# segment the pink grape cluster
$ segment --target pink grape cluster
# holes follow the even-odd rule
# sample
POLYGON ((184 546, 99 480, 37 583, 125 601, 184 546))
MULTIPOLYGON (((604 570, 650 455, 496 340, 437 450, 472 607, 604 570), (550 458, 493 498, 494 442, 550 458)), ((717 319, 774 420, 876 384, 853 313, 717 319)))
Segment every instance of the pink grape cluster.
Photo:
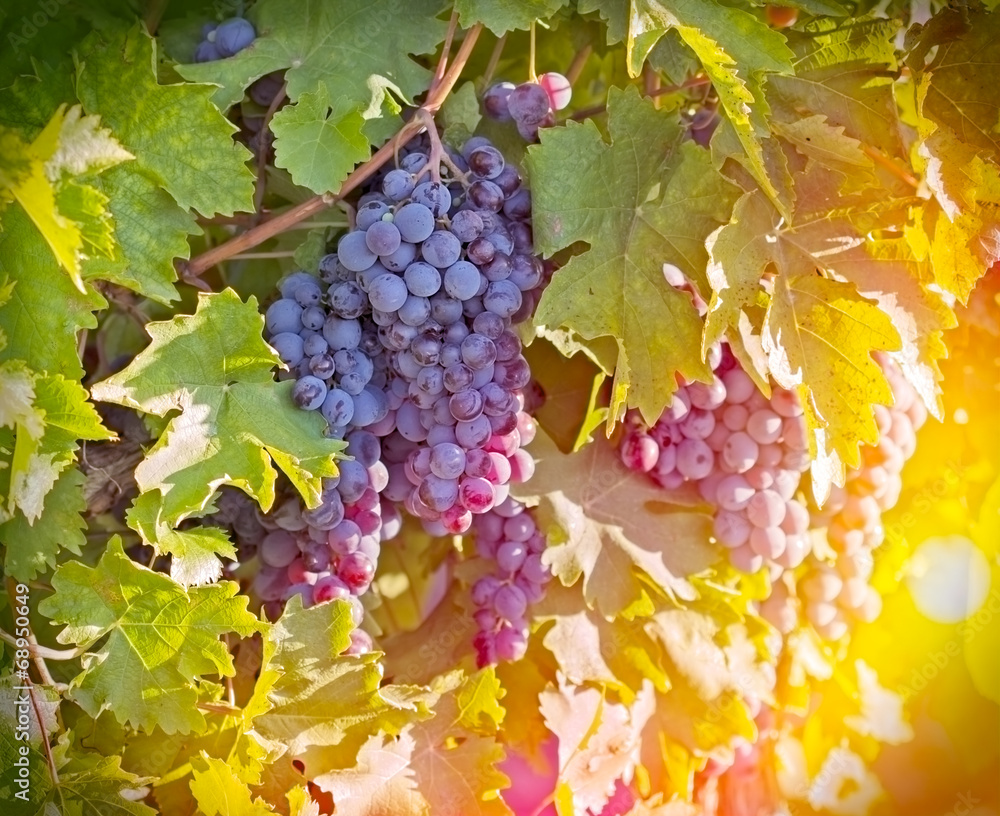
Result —
POLYGON ((862 448, 862 466, 848 472, 844 487, 834 486, 824 508, 813 511, 814 527, 826 527, 828 541, 837 555, 833 564, 810 558, 808 572, 798 581, 798 593, 805 605, 805 615, 821 636, 834 641, 847 634, 853 621, 872 622, 881 611, 881 596, 868 584, 874 564, 873 552, 884 540, 882 514, 897 505, 902 485, 902 468, 916 450, 916 433, 927 419, 927 411, 916 392, 893 363, 883 359, 882 365, 896 401, 892 407, 874 405, 874 414, 879 432, 879 442, 874 446, 862 448))
POLYGON ((487 513, 477 517, 474 522, 475 544, 478 556, 495 567, 496 572, 481 578, 472 586, 471 595, 477 610, 473 615, 479 629, 474 641, 479 667, 502 661, 515 661, 523 657, 527 644, 528 625, 526 615, 529 605, 542 599, 552 574, 542 561, 542 553, 546 546, 545 536, 538 528, 530 510, 513 498, 507 498, 487 513))
POLYGON ((809 466, 805 423, 801 404, 794 392, 775 388, 768 400, 741 367, 726 345, 713 354, 714 379, 711 383, 683 383, 658 421, 647 429, 636 415, 629 415, 629 426, 620 443, 620 455, 627 468, 644 472, 669 491, 689 482, 696 484, 702 497, 716 508, 713 531, 718 542, 728 549, 732 563, 743 572, 755 573, 767 565, 774 574, 799 566, 809 553, 810 513, 796 497, 801 475, 809 466))
POLYGON ((528 142, 536 141, 539 128, 553 125, 555 121, 554 112, 565 108, 571 100, 572 90, 569 80, 560 73, 551 72, 540 75, 536 82, 526 82, 516 86, 509 82, 500 82, 490 87, 483 96, 483 105, 486 115, 498 121, 513 121, 522 137, 528 142))

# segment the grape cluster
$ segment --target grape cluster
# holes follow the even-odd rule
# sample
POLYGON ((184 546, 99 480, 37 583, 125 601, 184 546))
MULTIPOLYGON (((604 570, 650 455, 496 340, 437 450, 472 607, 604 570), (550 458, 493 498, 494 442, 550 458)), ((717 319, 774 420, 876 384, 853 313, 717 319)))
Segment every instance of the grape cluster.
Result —
POLYGON ((202 40, 195 49, 194 61, 199 63, 208 62, 230 57, 249 47, 256 38, 256 33, 252 23, 240 17, 232 17, 218 24, 209 23, 202 27, 202 40))
POLYGON ((801 564, 809 552, 810 513, 797 496, 801 475, 809 466, 803 408, 794 392, 776 388, 768 400, 740 366, 726 344, 710 353, 714 376, 712 383, 682 383, 658 421, 648 429, 634 413, 627 416, 627 429, 620 443, 619 453, 627 468, 644 472, 668 491, 690 482, 696 484, 702 497, 716 508, 713 534, 728 549, 732 563, 744 572, 755 573, 767 565, 775 575, 801 564))
POLYGON ((322 505, 310 511, 293 502, 279 510, 280 528, 263 537, 258 552, 263 567, 254 583, 261 598, 279 600, 298 592, 307 604, 365 592, 374 574, 380 543, 397 534, 401 521, 400 508, 418 518, 432 535, 457 534, 469 531, 474 517, 508 504, 509 484, 531 478, 535 462, 523 448, 534 436, 535 427, 523 404, 531 373, 513 324, 530 316, 550 272, 533 253, 530 198, 517 171, 488 140, 475 136, 458 152, 441 153, 441 145, 424 137, 401 151, 398 166, 379 175, 357 203, 355 226, 319 264, 319 277, 297 271, 278 284, 281 297, 268 307, 264 318, 269 341, 288 368, 278 378, 295 380, 291 398, 300 409, 320 412, 326 421, 328 437, 347 440, 350 459, 341 462, 339 478, 324 480, 322 505))
POLYGON ((541 555, 546 546, 545 536, 537 527, 532 512, 514 498, 508 498, 488 512, 477 517, 474 523, 477 556, 495 566, 495 573, 482 577, 472 586, 471 595, 477 610, 473 615, 479 629, 474 641, 479 667, 501 661, 515 661, 522 658, 526 649, 528 627, 526 612, 529 605, 542 599, 551 576, 549 569, 543 564, 541 555))
POLYGON ((539 76, 536 82, 527 82, 516 86, 509 82, 498 82, 487 90, 483 98, 483 108, 486 115, 498 121, 513 121, 522 137, 529 142, 536 141, 539 128, 554 125, 554 111, 564 109, 572 98, 572 89, 569 80, 560 73, 551 72, 539 76))
POLYGON ((835 641, 848 632, 852 621, 872 622, 881 610, 880 596, 868 583, 873 567, 873 551, 884 541, 882 514, 896 505, 902 486, 901 472, 905 463, 915 452, 917 431, 927 419, 927 411, 916 392, 893 363, 883 358, 882 365, 895 399, 893 407, 873 406, 879 433, 878 445, 862 448, 862 466, 848 472, 844 487, 834 486, 825 507, 813 510, 814 526, 826 528, 827 538, 837 557, 832 565, 811 557, 806 574, 798 581, 798 593, 805 606, 806 617, 821 636, 835 641))

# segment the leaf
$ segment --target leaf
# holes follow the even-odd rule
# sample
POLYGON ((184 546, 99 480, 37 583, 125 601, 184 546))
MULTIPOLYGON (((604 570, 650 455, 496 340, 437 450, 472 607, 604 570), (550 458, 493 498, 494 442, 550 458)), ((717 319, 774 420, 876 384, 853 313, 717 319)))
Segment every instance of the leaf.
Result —
POLYGON ((224 531, 220 527, 200 526, 185 530, 174 529, 162 521, 160 514, 162 506, 159 493, 144 493, 137 498, 127 514, 128 525, 138 531, 146 543, 154 547, 158 553, 171 555, 170 576, 184 587, 213 583, 222 576, 222 564, 217 555, 236 561, 236 549, 224 531))
POLYGON ((480 102, 474 83, 470 81, 464 83, 447 97, 438 118, 440 123, 444 125, 441 135, 444 142, 459 150, 473 134, 482 119, 480 102))
POLYGON ((192 779, 190 786, 200 812, 206 816, 265 816, 276 812, 259 798, 252 800, 250 791, 246 784, 238 779, 225 761, 211 757, 203 753, 192 761, 192 779))
POLYGON ((534 379, 544 393, 544 401, 533 413, 534 417, 563 453, 570 453, 578 450, 590 441, 591 435, 607 418, 608 410, 599 406, 600 394, 606 376, 586 354, 578 353, 566 359, 549 340, 539 336, 523 351, 532 371, 534 379))
POLYGON ((892 394, 881 368, 871 356, 871 351, 890 351, 899 348, 900 337, 890 318, 872 302, 859 296, 854 285, 814 276, 778 277, 774 280, 774 293, 765 320, 762 336, 771 374, 780 387, 790 389, 802 383, 807 383, 812 401, 806 418, 811 426, 821 422, 828 437, 821 447, 836 460, 854 468, 859 462, 859 443, 874 445, 878 437, 871 406, 876 403, 892 404, 892 394))
POLYGON ((809 22, 803 31, 787 30, 788 43, 795 53, 793 61, 794 73, 768 75, 767 96, 775 121, 791 124, 812 114, 822 114, 831 128, 844 128, 843 135, 882 151, 889 156, 905 156, 893 84, 898 70, 894 41, 900 23, 896 20, 849 17, 840 20, 818 19, 809 22))
POLYGON ((188 80, 220 84, 213 98, 223 111, 241 99, 245 88, 255 80, 271 72, 286 69, 287 95, 295 103, 305 92, 315 92, 320 84, 336 77, 338 93, 365 109, 378 108, 387 89, 408 103, 426 88, 432 73, 415 62, 410 55, 431 54, 445 38, 447 24, 436 18, 442 7, 438 0, 416 0, 403 6, 392 0, 317 0, 292 6, 281 0, 263 0, 255 5, 248 16, 260 34, 251 46, 229 59, 208 63, 179 66, 178 72, 188 80))
POLYGON ((224 484, 237 486, 255 498, 266 511, 274 502, 276 474, 271 460, 286 474, 311 508, 320 501, 321 478, 336 475, 333 456, 344 444, 322 437, 322 417, 296 408, 290 399, 291 382, 273 383, 271 369, 280 362, 276 354, 261 338, 263 320, 253 296, 244 304, 230 288, 218 294, 200 294, 196 314, 175 316, 172 320, 146 324, 153 342, 125 369, 92 388, 95 399, 122 404, 163 418, 179 410, 180 414, 171 418, 161 436, 135 471, 140 492, 158 490, 162 495, 162 522, 171 525, 204 509, 216 489, 224 484))
POLYGON ((39 812, 47 815, 51 812, 77 816, 124 816, 155 816, 156 811, 127 794, 139 788, 148 780, 123 770, 120 757, 104 757, 91 752, 80 755, 67 754, 62 744, 54 750, 59 776, 58 784, 52 786, 47 795, 47 805, 39 812))
POLYGON ((530 450, 538 463, 530 484, 514 492, 518 498, 539 506, 538 518, 550 541, 543 559, 566 587, 583 577, 583 591, 587 606, 609 617, 623 615, 628 618, 651 610, 651 593, 663 597, 693 598, 693 590, 684 577, 703 570, 718 558, 715 548, 709 543, 711 517, 680 503, 696 504, 690 493, 668 494, 643 474, 625 469, 615 448, 605 440, 596 440, 575 454, 563 455, 543 432, 539 432, 530 450))
POLYGON ((86 541, 83 531, 87 524, 82 514, 87 508, 83 493, 84 476, 78 469, 73 468, 62 472, 47 496, 41 516, 31 524, 20 511, 0 526, 0 542, 4 550, 4 571, 19 582, 34 580, 38 575, 54 567, 61 550, 65 549, 79 556, 86 541))
POLYGON ((997 122, 1000 117, 1000 93, 994 83, 985 81, 1000 60, 1000 20, 996 13, 973 7, 959 9, 943 8, 919 33, 907 61, 917 78, 919 109, 921 115, 957 134, 984 159, 995 163, 1000 160, 1000 136, 997 131, 997 122), (928 63, 927 58, 932 48, 934 52, 928 63))
POLYGON ((83 377, 83 371, 77 351, 77 330, 84 328, 95 328, 98 323, 91 312, 105 308, 107 304, 103 297, 88 287, 86 293, 81 293, 61 270, 44 239, 21 208, 10 208, 4 213, 3 229, 0 233, 0 286, 14 285, 9 300, 0 304, 0 327, 9 342, 0 351, 0 359, 30 360, 35 370, 58 372, 73 378, 83 377))
POLYGON ((510 811, 497 792, 510 782, 495 766, 504 758, 504 750, 495 737, 505 711, 496 703, 501 688, 491 668, 466 678, 461 671, 453 671, 433 683, 435 716, 430 720, 408 725, 396 741, 379 734, 370 738, 359 752, 359 767, 350 767, 317 776, 314 782, 333 795, 339 812, 352 816, 387 816, 399 814, 444 814, 448 816, 473 813, 510 815, 510 811))
POLYGON ((77 91, 87 113, 97 114, 123 146, 136 157, 137 169, 150 174, 185 210, 192 208, 206 216, 253 210, 253 176, 245 164, 252 154, 230 137, 236 128, 211 104, 212 88, 190 84, 159 85, 156 73, 156 55, 153 41, 137 24, 128 31, 109 29, 92 32, 80 47, 80 60, 77 75, 77 91))
POLYGON ((83 272, 86 279, 98 278, 118 284, 161 303, 167 303, 179 297, 173 283, 177 277, 174 258, 190 258, 188 236, 200 234, 194 215, 181 209, 151 172, 132 164, 127 167, 113 168, 92 181, 93 186, 108 197, 108 210, 113 222, 114 251, 110 257, 93 257, 84 262, 83 272))
POLYGON ((662 264, 673 263, 698 282, 705 262, 704 238, 728 216, 735 190, 713 170, 708 152, 691 143, 680 144, 681 130, 677 116, 657 111, 634 90, 610 90, 608 105, 610 142, 605 142, 593 122, 542 130, 540 146, 529 148, 528 167, 533 189, 533 220, 537 250, 547 256, 582 240, 592 249, 573 258, 555 274, 535 312, 535 325, 570 328, 586 339, 609 335, 618 341, 619 354, 609 422, 617 420, 628 388, 628 406, 637 406, 648 423, 655 422, 676 387, 676 373, 690 379, 708 379, 709 371, 697 352, 695 339, 702 325, 689 297, 665 282, 662 264))
POLYGON ((460 26, 467 29, 478 23, 482 24, 498 37, 514 30, 527 30, 535 20, 543 20, 552 16, 567 4, 568 0, 455 0, 455 10, 459 15, 460 26))
POLYGON ((559 670, 568 681, 577 685, 595 684, 615 690, 625 703, 631 703, 635 694, 648 678, 659 691, 666 691, 671 684, 661 666, 659 646, 647 635, 640 618, 631 621, 620 618, 612 621, 580 604, 579 591, 555 585, 549 588, 545 598, 533 607, 533 618, 541 622, 554 621, 545 633, 543 643, 556 660, 559 670))
POLYGON ((341 183, 357 163, 369 156, 369 142, 363 132, 364 123, 363 108, 343 95, 333 99, 326 83, 320 82, 317 91, 303 93, 297 104, 287 106, 274 115, 271 125, 275 138, 276 165, 287 169, 296 183, 320 193, 339 189, 341 183))
POLYGON ((572 813, 601 812, 614 790, 616 781, 629 782, 639 757, 640 733, 653 712, 653 691, 648 684, 638 691, 636 702, 631 707, 608 701, 599 689, 568 685, 560 677, 558 689, 546 690, 539 695, 540 709, 550 730, 558 739, 559 779, 555 801, 568 800, 572 803, 572 813))
POLYGON ((70 696, 93 718, 108 707, 119 721, 149 731, 156 724, 167 733, 204 729, 204 716, 196 709, 198 679, 205 674, 233 675, 232 659, 219 636, 231 631, 245 638, 266 628, 246 610, 248 598, 237 595, 239 587, 234 581, 186 591, 169 578, 137 565, 123 552, 120 539, 115 535, 95 568, 73 560, 58 567, 52 579, 54 594, 40 603, 39 612, 65 627, 58 636, 59 643, 92 647, 107 635, 105 644, 83 656, 83 671, 71 682, 70 696))
POLYGON ((77 105, 68 110, 61 122, 56 150, 45 162, 45 174, 53 184, 66 175, 75 176, 101 172, 135 157, 120 146, 107 128, 101 126, 99 116, 83 116, 81 107, 77 105))
POLYGON ((856 715, 849 715, 844 718, 844 725, 862 736, 869 736, 885 744, 896 745, 911 741, 914 736, 914 730, 904 719, 904 700, 900 695, 883 687, 879 682, 877 672, 862 660, 856 660, 855 665, 858 681, 858 690, 860 698, 860 713, 856 715))
POLYGON ((356 751, 379 730, 398 735, 403 724, 420 716, 422 710, 407 694, 405 687, 380 687, 383 672, 376 652, 356 657, 340 655, 348 645, 353 624, 348 604, 340 601, 302 609, 300 601, 293 599, 265 638, 264 655, 259 681, 247 709, 256 712, 252 734, 276 754, 288 753, 302 759, 309 779, 326 769, 350 766, 356 751))

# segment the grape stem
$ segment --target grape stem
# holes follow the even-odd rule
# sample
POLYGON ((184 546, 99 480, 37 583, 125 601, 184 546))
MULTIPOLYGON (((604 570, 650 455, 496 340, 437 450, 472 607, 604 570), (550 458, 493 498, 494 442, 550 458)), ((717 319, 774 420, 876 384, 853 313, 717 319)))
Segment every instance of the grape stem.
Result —
POLYGON ((311 198, 225 242, 210 249, 187 262, 180 262, 179 267, 183 279, 194 286, 202 283, 196 279, 213 266, 253 247, 293 227, 300 222, 322 211, 365 183, 396 154, 397 147, 409 141, 424 125, 420 117, 422 111, 431 117, 438 112, 457 82, 482 30, 482 24, 477 24, 468 31, 451 64, 438 84, 431 89, 426 100, 411 120, 405 123, 395 136, 381 148, 367 161, 355 169, 343 183, 337 193, 324 193, 311 198))
POLYGON ((431 87, 432 92, 442 80, 445 74, 454 36, 457 26, 458 17, 457 12, 453 11, 449 21, 449 25, 439 61, 437 65, 431 87))
POLYGON ((259 221, 262 214, 261 208, 266 189, 266 169, 267 157, 273 136, 270 130, 270 123, 279 106, 286 100, 286 94, 287 82, 285 82, 274 96, 265 114, 258 136, 257 173, 257 182, 254 199, 255 223, 259 221))
MULTIPOLYGON (((711 84, 711 80, 706 76, 697 76, 676 85, 662 86, 646 96, 653 98, 666 94, 672 93, 691 88, 700 87, 711 84)), ((569 118, 570 119, 579 121, 606 112, 606 105, 601 105, 580 110, 572 114, 569 118)))
POLYGON ((862 145, 862 149, 868 157, 909 186, 915 189, 919 187, 919 181, 905 168, 899 165, 893 160, 885 155, 880 151, 869 145, 862 145))
MULTIPOLYGON (((33 635, 27 638, 29 645, 28 650, 34 658, 61 661, 71 660, 81 656, 86 651, 86 647, 78 647, 74 649, 60 650, 53 649, 38 644, 33 635)), ((18 640, 5 631, 0 630, 0 640, 16 646, 18 640)), ((50 685, 56 685, 46 667, 45 674, 49 674, 49 679, 51 683, 43 678, 43 682, 50 685)))
POLYGON ((536 28, 534 20, 530 26, 529 64, 529 81, 533 83, 537 83, 537 77, 535 69, 536 45, 536 28))
POLYGON ((442 163, 449 168, 454 178, 468 188, 469 183, 467 177, 454 163, 448 155, 443 146, 432 116, 422 109, 417 111, 416 119, 421 120, 428 134, 431 144, 431 149, 426 166, 418 173, 416 178, 419 179, 423 172, 429 169, 432 179, 440 183, 440 167, 442 163))
POLYGON ((507 35, 503 34, 497 41, 493 49, 483 76, 483 82, 485 88, 490 85, 499 62, 502 56, 507 39, 507 35))
POLYGON ((567 70, 565 76, 572 87, 577 81, 585 66, 586 62, 589 58, 593 50, 591 45, 587 44, 577 52, 567 70))

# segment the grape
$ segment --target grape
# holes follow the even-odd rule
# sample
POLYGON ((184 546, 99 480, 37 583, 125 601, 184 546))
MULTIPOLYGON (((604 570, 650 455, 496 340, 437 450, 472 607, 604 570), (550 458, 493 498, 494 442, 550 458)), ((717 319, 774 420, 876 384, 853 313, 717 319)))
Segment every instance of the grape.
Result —
POLYGON ((394 223, 382 220, 371 225, 365 233, 366 246, 377 255, 390 255, 398 249, 402 240, 399 229, 394 223))
POLYGON ((321 413, 330 425, 342 427, 350 423, 354 414, 354 402, 351 395, 340 389, 330 389, 320 409, 321 413))
POLYGON ((461 344, 462 361, 470 368, 475 371, 484 369, 495 361, 497 352, 494 342, 485 336, 477 334, 470 334, 461 344))
POLYGON ((722 458, 735 472, 741 473, 750 469, 757 460, 759 452, 758 444, 744 432, 736 432, 726 442, 722 451, 722 458))
POLYGON ((456 426, 456 436, 458 443, 467 449, 477 448, 483 445, 492 434, 492 429, 488 419, 484 416, 480 416, 470 421, 459 421, 456 426))
POLYGON ((361 272, 373 264, 377 259, 377 255, 368 248, 365 232, 356 231, 348 233, 340 239, 337 249, 337 254, 340 261, 348 270, 355 272, 361 272))
POLYGON ((197 63, 201 63, 215 61, 224 57, 214 42, 201 41, 196 48, 193 59, 197 63))
POLYGON ((406 302, 408 291, 404 280, 397 275, 387 272, 374 279, 369 287, 368 296, 373 308, 386 312, 393 312, 397 310, 406 302))
POLYGON ((260 545, 259 554, 263 563, 273 567, 286 567, 293 562, 299 554, 298 542, 290 533, 283 530, 277 530, 266 535, 260 545))
POLYGON ((536 84, 531 82, 521 84, 512 90, 507 98, 508 109, 512 118, 520 125, 537 125, 543 121, 551 108, 549 97, 545 90, 536 84))
POLYGON ((423 478, 417 490, 419 499, 428 507, 439 513, 444 511, 454 505, 458 498, 458 492, 459 486, 457 478, 450 479, 442 478, 431 473, 423 478))
POLYGON ((533 290, 539 286, 543 277, 543 268, 541 264, 536 258, 520 254, 513 256, 509 280, 522 292, 533 290))
POLYGON ((455 420, 469 422, 479 417, 483 411, 483 399, 479 391, 472 389, 466 389, 453 394, 448 401, 450 412, 455 420))
POLYGON ((403 278, 408 289, 413 295, 429 298, 437 293, 441 286, 441 274, 435 267, 423 262, 416 262, 409 265, 404 273, 403 278))
POLYGON ((292 390, 292 398, 297 407, 307 410, 317 410, 324 404, 328 391, 326 383, 322 380, 314 376, 307 376, 298 380, 292 390))
MULTIPOLYGON (((311 336, 315 336, 315 333, 321 330, 326 317, 325 311, 321 308, 317 306, 309 306, 302 311, 301 320, 303 327, 313 333, 311 336)), ((303 334, 303 339, 308 340, 307 336, 303 334)))
POLYGON ((445 269, 458 261, 461 253, 461 243, 455 235, 445 230, 436 230, 421 245, 421 253, 424 261, 439 269, 445 269))
POLYGON ((715 464, 715 458, 713 452, 703 440, 693 439, 684 439, 677 447, 677 470, 687 479, 696 480, 704 478, 711 472, 715 464))
POLYGON ((473 241, 480 236, 484 228, 483 220, 480 214, 471 210, 460 210, 451 219, 450 231, 461 241, 466 243, 473 241))
POLYGON ((511 116, 508 106, 508 99, 515 86, 509 82, 501 82, 493 85, 486 91, 483 97, 483 105, 485 114, 491 118, 500 121, 509 121, 511 116))
POLYGON ((374 564, 367 556, 360 552, 354 552, 346 555, 337 557, 335 564, 337 575, 344 584, 355 594, 361 594, 370 584, 375 572, 374 564))
POLYGON ((410 326, 416 327, 422 325, 430 318, 431 312, 431 306, 428 297, 418 297, 411 294, 406 299, 403 305, 399 307, 397 314, 402 322, 410 326))
POLYGON ((391 212, 389 206, 383 202, 379 201, 370 201, 358 208, 355 220, 356 225, 359 230, 366 230, 374 224, 381 221, 383 217, 391 212))
POLYGON ((465 451, 458 445, 451 443, 442 443, 434 446, 431 451, 430 462, 430 469, 432 474, 446 480, 455 480, 464 474, 466 459, 465 451))
POLYGON ((467 192, 468 199, 477 209, 498 212, 502 209, 505 199, 503 192, 496 184, 487 180, 477 180, 471 184, 467 192))
POLYGON ((485 145, 474 150, 468 155, 468 161, 471 172, 483 179, 494 179, 501 173, 506 164, 500 151, 490 145, 485 145))
POLYGON ((517 286, 507 280, 498 280, 490 283, 483 298, 483 304, 487 309, 503 318, 509 318, 520 308, 522 301, 522 295, 517 286))
POLYGON ((418 184, 411 195, 412 201, 423 205, 430 210, 435 217, 446 215, 451 206, 452 202, 451 194, 446 186, 440 182, 431 181, 418 184))
POLYGON ((561 110, 567 107, 572 97, 572 89, 569 80, 560 73, 550 72, 538 76, 538 84, 547 94, 552 109, 561 110))
POLYGON ((786 510, 785 500, 777 493, 771 490, 762 490, 755 493, 748 503, 746 512, 749 520, 757 527, 763 528, 779 526, 784 518, 786 510))
POLYGON ((780 438, 782 429, 782 420, 778 414, 766 408, 761 408, 749 415, 746 425, 746 432, 754 441, 761 445, 769 445, 775 442, 780 438))
POLYGON ((352 396, 354 403, 354 414, 353 423, 359 427, 364 427, 372 424, 384 418, 388 410, 387 400, 384 394, 371 386, 365 386, 360 394, 352 396))
POLYGON ((302 325, 301 318, 304 308, 294 300, 283 298, 274 302, 267 310, 265 316, 265 326, 268 332, 272 335, 288 332, 298 333, 302 325))
POLYGON ((403 240, 412 243, 418 243, 426 239, 434 230, 434 214, 429 207, 421 203, 411 202, 400 208, 395 214, 393 222, 397 228, 403 240))
POLYGON ((414 189, 415 184, 412 176, 404 170, 396 169, 387 173, 382 182, 382 190, 384 194, 394 201, 400 201, 408 197, 414 189))
POLYGON ((283 362, 291 368, 303 360, 304 354, 303 341, 298 333, 288 332, 282 332, 271 337, 269 343, 275 350, 283 362))
POLYGON ((252 25, 246 20, 242 18, 231 18, 220 23, 214 32, 214 43, 222 57, 230 57, 250 46, 256 38, 256 33, 252 25))
POLYGON ((460 300, 467 300, 475 296, 480 282, 480 272, 473 264, 466 261, 459 261, 446 268, 443 281, 444 289, 447 294, 460 300))
POLYGON ((416 256, 416 248, 414 244, 403 241, 393 253, 386 255, 380 256, 380 260, 383 266, 388 270, 393 272, 402 273, 409 264, 413 262, 416 256))

